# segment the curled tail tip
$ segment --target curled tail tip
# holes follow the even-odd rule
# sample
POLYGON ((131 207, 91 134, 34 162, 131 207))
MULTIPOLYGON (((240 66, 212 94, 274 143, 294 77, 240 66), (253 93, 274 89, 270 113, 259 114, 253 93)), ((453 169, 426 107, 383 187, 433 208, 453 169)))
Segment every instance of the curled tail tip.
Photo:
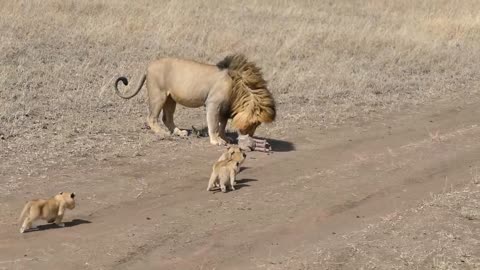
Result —
POLYGON ((128 86, 128 79, 126 77, 122 76, 121 76, 117 78, 114 85, 115 91, 119 97, 120 95, 120 97, 125 99, 127 98, 122 95, 121 95, 119 90, 118 87, 119 82, 122 82, 124 86, 128 86))
POLYGON ((115 82, 115 86, 117 87, 119 82, 121 81, 125 86, 128 86, 128 79, 126 77, 122 76, 121 76, 117 78, 115 82))
POLYGON ((142 78, 139 85, 135 91, 131 95, 127 96, 121 94, 118 88, 118 83, 121 81, 126 87, 128 84, 128 80, 126 77, 122 76, 117 78, 114 85, 115 93, 120 97, 124 99, 129 99, 137 95, 141 89, 144 84, 146 80, 146 75, 145 73, 142 77, 142 78))

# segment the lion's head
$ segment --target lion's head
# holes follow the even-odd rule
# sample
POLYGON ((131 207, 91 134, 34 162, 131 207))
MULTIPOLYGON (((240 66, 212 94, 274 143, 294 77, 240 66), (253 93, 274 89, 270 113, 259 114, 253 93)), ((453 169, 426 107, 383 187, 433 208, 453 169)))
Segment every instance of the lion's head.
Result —
POLYGON ((262 123, 269 123, 274 121, 276 116, 276 108, 274 99, 267 87, 267 83, 263 78, 261 70, 252 62, 247 61, 246 56, 239 54, 228 56, 217 65, 222 68, 228 68, 229 74, 233 81, 232 89, 230 99, 230 108, 232 120, 232 125, 240 134, 253 136, 257 127, 262 123))
POLYGON ((61 192, 57 195, 59 200, 64 201, 65 205, 68 209, 74 209, 75 207, 75 193, 65 192, 61 192))

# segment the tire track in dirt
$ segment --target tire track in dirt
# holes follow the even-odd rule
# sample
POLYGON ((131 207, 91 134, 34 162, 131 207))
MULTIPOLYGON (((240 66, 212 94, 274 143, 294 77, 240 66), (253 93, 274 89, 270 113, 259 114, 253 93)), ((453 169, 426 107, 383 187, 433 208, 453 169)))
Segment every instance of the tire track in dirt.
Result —
POLYGON ((339 235, 377 221, 385 214, 412 206, 433 193, 461 184, 468 178, 469 166, 475 166, 480 152, 479 129, 476 118, 480 111, 478 104, 459 106, 443 106, 429 111, 325 132, 305 130, 288 138, 295 142, 297 150, 290 152, 278 152, 268 157, 260 153, 251 153, 239 178, 243 186, 237 192, 212 194, 204 191, 211 164, 197 160, 215 160, 218 151, 196 151, 180 146, 176 154, 185 155, 183 161, 155 170, 154 164, 168 160, 168 153, 156 156, 151 152, 152 161, 114 169, 107 172, 100 169, 92 170, 91 175, 101 175, 104 179, 96 183, 95 189, 99 196, 115 192, 130 194, 127 186, 120 188, 115 181, 142 176, 149 191, 137 198, 133 197, 105 199, 115 204, 97 209, 93 203, 85 202, 83 210, 68 215, 93 222, 60 230, 51 230, 19 236, 15 226, 0 234, 0 268, 31 269, 54 268, 67 262, 74 269, 244 269, 264 267, 273 263, 281 263, 288 254, 301 251, 307 252, 318 245, 325 247, 342 243, 339 235), (183 171, 181 165, 190 164, 190 172, 183 171))
MULTIPOLYGON (((380 140, 377 135, 371 140, 362 137, 363 146, 353 141, 349 150, 343 149, 332 154, 332 147, 326 153, 309 151, 296 155, 295 161, 277 159, 276 163, 289 162, 289 170, 277 167, 275 175, 288 179, 291 175, 291 168, 297 168, 323 154, 330 157, 334 155, 349 155, 350 159, 342 157, 343 164, 333 169, 330 177, 352 179, 340 185, 322 181, 323 193, 333 190, 343 192, 350 196, 340 196, 339 203, 328 206, 334 199, 330 198, 327 203, 314 203, 310 208, 298 207, 293 199, 290 206, 300 208, 302 213, 293 221, 285 221, 280 225, 260 221, 258 227, 248 225, 248 229, 230 228, 217 233, 224 233, 220 240, 218 236, 209 241, 204 241, 193 247, 182 247, 183 253, 176 251, 172 253, 181 255, 168 260, 168 251, 158 248, 143 261, 127 265, 128 269, 156 267, 167 269, 181 266, 185 268, 208 268, 219 267, 225 270, 229 265, 233 269, 241 265, 243 270, 249 267, 258 267, 255 257, 266 258, 286 251, 291 243, 315 242, 330 235, 332 231, 344 232, 359 226, 356 212, 360 212, 372 218, 368 219, 363 218, 362 224, 379 218, 379 215, 413 206, 420 200, 428 197, 431 192, 440 192, 451 185, 456 185, 469 178, 469 167, 476 164, 480 149, 477 140, 480 130, 476 123, 475 115, 479 111, 474 106, 464 110, 457 110, 452 119, 452 111, 447 111, 448 117, 437 116, 440 123, 433 127, 449 130, 434 136, 425 132, 408 128, 401 132, 396 131, 396 137, 402 137, 402 141, 398 142, 398 138, 394 138, 394 143, 388 143, 388 139, 380 140), (395 164, 379 169, 378 165, 386 162, 380 158, 388 155, 400 165, 395 164), (363 195, 359 194, 351 195, 347 186, 356 187, 363 184, 363 195), (358 158, 356 153, 366 149, 374 149, 366 152, 366 156, 374 157, 369 160, 358 158), (347 172, 362 169, 357 179, 347 172), (378 142, 383 143, 387 149, 383 152, 378 152, 378 142), (266 253, 265 247, 269 242, 273 245, 266 253), (450 182, 444 182, 445 177, 450 177, 450 182), (229 237, 231 230, 238 232, 229 237), (237 241, 237 245, 226 245, 237 241), (421 139, 413 142, 412 137, 421 139), (388 183, 381 180, 389 178, 388 183), (377 174, 378 169, 384 173, 377 174), (424 156, 432 157, 426 160, 424 156), (216 254, 223 254, 220 258, 216 254), (372 182, 369 178, 377 180, 372 182)), ((316 195, 310 197, 304 191, 303 196, 305 201, 310 202, 320 201, 316 195)), ((275 182, 275 177, 262 176, 269 183, 275 182)), ((328 161, 316 159, 325 167, 331 166, 328 161)), ((316 177, 304 173, 300 178, 311 179, 316 177)), ((282 199, 271 202, 282 205, 282 199)), ((276 190, 264 193, 269 195, 275 194, 276 190)), ((322 173, 317 173, 317 178, 323 177, 322 173)), ((316 186, 314 190, 318 191, 322 187, 316 186)), ((290 200, 296 197, 289 195, 290 200)))

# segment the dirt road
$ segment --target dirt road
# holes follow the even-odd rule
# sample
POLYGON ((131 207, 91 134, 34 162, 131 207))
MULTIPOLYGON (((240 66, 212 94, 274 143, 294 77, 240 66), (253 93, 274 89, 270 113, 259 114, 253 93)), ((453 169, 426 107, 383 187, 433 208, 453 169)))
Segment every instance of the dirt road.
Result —
POLYGON ((271 142, 274 153, 270 155, 262 153, 250 153, 238 178, 240 183, 237 191, 224 194, 205 191, 212 162, 219 156, 221 148, 208 145, 208 139, 193 139, 182 141, 173 147, 158 147, 136 158, 101 162, 96 166, 80 164, 74 168, 55 169, 39 179, 21 179, 28 182, 13 193, 0 199, 2 206, 0 240, 0 269, 59 269, 60 265, 69 264, 68 269, 267 269, 271 268, 290 269, 288 262, 292 260, 302 261, 318 248, 326 249, 347 245, 341 236, 376 223, 390 213, 414 206, 434 193, 461 186, 470 179, 469 168, 480 165, 480 126, 478 122, 480 107, 478 102, 453 106, 454 102, 443 102, 422 111, 403 113, 401 117, 391 115, 374 121, 326 131, 305 128, 271 142), (42 230, 19 234, 16 220, 25 200, 31 197, 28 192, 48 194, 63 190, 74 190, 78 195, 78 208, 66 213, 67 228, 58 229, 53 226, 41 226, 42 230))

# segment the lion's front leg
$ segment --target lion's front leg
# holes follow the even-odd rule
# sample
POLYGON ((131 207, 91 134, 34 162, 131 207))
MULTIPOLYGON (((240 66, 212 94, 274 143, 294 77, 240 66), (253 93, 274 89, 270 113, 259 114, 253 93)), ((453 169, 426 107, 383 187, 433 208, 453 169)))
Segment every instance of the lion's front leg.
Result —
POLYGON ((210 143, 214 145, 226 145, 226 141, 225 140, 221 138, 219 131, 220 106, 209 104, 207 106, 207 119, 208 131, 210 139, 210 143))
POLYGON ((219 118, 220 118, 219 125, 219 136, 228 143, 231 143, 231 139, 226 136, 226 126, 228 121, 228 117, 224 115, 220 115, 219 118))

